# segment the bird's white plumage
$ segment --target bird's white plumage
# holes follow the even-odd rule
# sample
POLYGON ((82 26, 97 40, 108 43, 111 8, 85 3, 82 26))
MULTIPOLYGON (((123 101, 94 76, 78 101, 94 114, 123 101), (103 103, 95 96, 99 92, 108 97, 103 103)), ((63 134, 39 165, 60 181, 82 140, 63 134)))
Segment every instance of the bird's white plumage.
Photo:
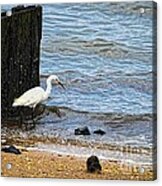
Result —
POLYGON ((52 88, 52 83, 50 82, 54 81, 58 84, 59 82, 60 84, 60 82, 57 76, 55 75, 51 75, 47 80, 47 87, 46 91, 41 87, 35 87, 30 89, 23 94, 18 98, 15 99, 12 105, 13 107, 22 106, 27 106, 33 108, 35 108, 36 105, 41 102, 46 100, 48 97, 50 93, 52 88))
POLYGON ((39 87, 34 87, 36 88, 33 88, 29 90, 23 94, 18 98, 14 100, 13 106, 25 106, 34 107, 40 102, 44 100, 43 97, 44 99, 45 90, 44 92, 43 88, 39 87))

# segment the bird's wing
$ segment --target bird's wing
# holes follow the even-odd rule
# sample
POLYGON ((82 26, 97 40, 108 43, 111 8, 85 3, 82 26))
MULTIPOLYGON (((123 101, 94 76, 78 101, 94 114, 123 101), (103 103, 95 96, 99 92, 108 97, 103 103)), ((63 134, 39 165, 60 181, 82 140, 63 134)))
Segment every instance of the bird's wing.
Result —
POLYGON ((15 106, 31 106, 31 107, 39 103, 43 98, 44 92, 43 88, 39 87, 34 87, 36 88, 33 88, 27 91, 18 98, 16 99, 15 100, 13 104, 15 106))

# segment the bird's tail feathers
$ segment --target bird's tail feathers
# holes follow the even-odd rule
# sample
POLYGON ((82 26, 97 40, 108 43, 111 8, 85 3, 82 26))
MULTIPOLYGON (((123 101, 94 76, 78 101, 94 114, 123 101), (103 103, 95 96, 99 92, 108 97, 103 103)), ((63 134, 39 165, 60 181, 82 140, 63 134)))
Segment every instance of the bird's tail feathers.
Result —
POLYGON ((12 106, 14 107, 19 106, 19 103, 17 98, 15 98, 13 103, 12 106))

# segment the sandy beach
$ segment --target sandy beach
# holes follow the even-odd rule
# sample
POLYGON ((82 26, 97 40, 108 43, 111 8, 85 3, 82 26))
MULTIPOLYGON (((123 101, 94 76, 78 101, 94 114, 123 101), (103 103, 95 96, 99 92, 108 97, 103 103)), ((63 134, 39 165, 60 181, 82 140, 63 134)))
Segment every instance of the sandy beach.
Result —
POLYGON ((33 177, 40 178, 49 178, 80 179, 111 179, 111 180, 115 179, 122 180, 120 179, 128 180, 126 179, 133 180, 154 180, 154 176, 153 171, 149 168, 145 168, 144 173, 140 173, 138 166, 133 166, 129 167, 128 165, 123 165, 116 161, 102 160, 100 161, 102 168, 102 173, 88 173, 86 169, 86 159, 73 156, 57 154, 45 152, 31 151, 23 151, 22 154, 18 155, 7 153, 2 152, 2 176, 7 177, 24 177, 35 178, 33 177), (10 163, 12 166, 10 170, 6 168, 7 163, 10 163))

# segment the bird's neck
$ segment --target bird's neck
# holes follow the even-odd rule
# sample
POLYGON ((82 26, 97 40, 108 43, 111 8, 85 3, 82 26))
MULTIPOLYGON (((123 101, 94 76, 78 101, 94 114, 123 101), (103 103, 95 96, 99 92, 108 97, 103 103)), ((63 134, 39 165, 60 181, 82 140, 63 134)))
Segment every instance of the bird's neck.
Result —
POLYGON ((51 81, 47 81, 47 87, 45 93, 46 91, 47 96, 49 96, 51 92, 52 88, 52 86, 51 81))

